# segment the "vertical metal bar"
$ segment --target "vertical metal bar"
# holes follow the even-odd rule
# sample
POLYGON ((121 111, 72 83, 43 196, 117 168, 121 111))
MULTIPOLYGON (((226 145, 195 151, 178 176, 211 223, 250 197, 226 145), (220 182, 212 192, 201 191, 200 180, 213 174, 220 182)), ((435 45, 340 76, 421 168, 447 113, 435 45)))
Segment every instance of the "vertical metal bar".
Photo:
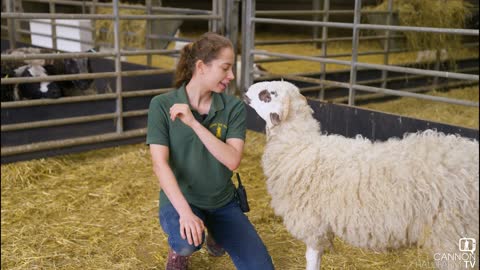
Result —
MULTIPOLYGON (((313 39, 318 39, 319 33, 319 27, 315 26, 314 26, 312 30, 312 33, 313 39)), ((319 10, 320 8, 320 0, 312 0, 312 9, 315 10, 319 10)), ((312 18, 315 22, 319 20, 319 16, 318 14, 314 14, 312 18)), ((319 47, 317 42, 314 42, 315 48, 317 48, 319 47)))
POLYGON ((355 0, 354 19, 353 26, 352 49, 351 69, 350 72, 350 80, 349 95, 348 104, 351 106, 355 105, 355 90, 352 86, 357 83, 356 82, 357 69, 356 65, 358 56, 358 48, 359 38, 358 40, 359 33, 358 24, 360 24, 361 12, 361 0, 355 0))
POLYGON ((242 77, 240 87, 243 94, 247 89, 253 82, 253 73, 252 75, 251 70, 253 63, 253 55, 250 53, 254 46, 255 32, 255 25, 252 19, 255 15, 255 0, 243 0, 242 21, 242 55, 241 64, 242 62, 241 79, 242 77))
MULTIPOLYGON (((56 29, 57 29, 56 25, 56 21, 55 19, 51 19, 51 31, 52 47, 53 49, 57 49, 57 38, 56 29)), ((56 12, 55 7, 55 3, 50 1, 49 4, 49 13, 51 14, 55 14, 56 12)))
MULTIPOLYGON (((151 35, 152 29, 151 24, 151 20, 146 20, 146 27, 145 46, 147 50, 150 50, 152 48, 151 43, 151 35)), ((146 8, 146 14, 151 15, 152 13, 152 1, 150 0, 146 0, 145 6, 146 8)), ((147 64, 148 66, 152 66, 152 56, 153 55, 149 54, 147 56, 147 64)))
POLYGON ((225 31, 224 35, 231 40, 234 49, 235 59, 233 69, 233 73, 236 79, 228 86, 227 93, 231 94, 235 94, 235 91, 238 91, 236 82, 240 82, 236 75, 237 67, 236 63, 238 48, 237 44, 238 42, 238 4, 239 0, 226 0, 224 17, 225 19, 225 31), (232 88, 233 85, 233 90, 232 88))
POLYGON ((217 14, 221 16, 221 19, 218 21, 217 19, 217 33, 224 35, 225 33, 225 27, 227 23, 226 21, 225 12, 225 0, 217 0, 217 14))
MULTIPOLYGON (((386 30, 385 32, 386 38, 384 41, 384 65, 388 65, 389 63, 390 43, 391 30, 386 30)), ((387 7, 388 12, 387 15, 386 23, 387 25, 391 25, 392 21, 392 16, 393 0, 388 0, 387 7)), ((387 86, 387 81, 388 71, 386 70, 382 70, 382 78, 381 76, 382 83, 381 88, 386 88, 387 86)))
MULTIPOLYGON (((209 20, 209 31, 213 32, 217 32, 218 28, 218 21, 216 20, 209 20)), ((218 1, 216 0, 212 0, 212 14, 214 15, 218 15, 219 11, 218 10, 218 1)))
MULTIPOLYGON (((91 20, 92 31, 93 47, 96 47, 96 39, 97 41, 96 34, 96 20, 94 19, 91 20)), ((92 14, 96 14, 96 5, 98 0, 92 0, 92 6, 90 8, 90 13, 92 14)))
POLYGON ((121 64, 120 45, 120 34, 119 27, 120 23, 119 16, 119 0, 114 0, 113 4, 114 18, 115 16, 114 23, 114 40, 115 62, 115 72, 117 73, 116 80, 116 96, 117 94, 116 103, 116 112, 117 116, 116 121, 116 133, 123 133, 123 120, 122 115, 123 111, 122 92, 121 64))
MULTIPOLYGON (((15 30, 14 19, 8 18, 10 19, 7 19, 8 33, 10 50, 16 48, 15 30)), ((14 0, 6 0, 6 12, 14 12, 13 10, 14 0)))
MULTIPOLYGON (((435 70, 439 71, 440 69, 441 56, 441 52, 440 50, 436 50, 435 53, 435 70)), ((433 86, 435 90, 437 90, 439 77, 437 76, 436 75, 433 79, 433 86)))
MULTIPOLYGON (((322 43, 321 47, 322 51, 322 57, 326 58, 327 56, 327 51, 328 27, 324 26, 322 28, 322 43)), ((331 0, 324 0, 323 11, 325 12, 323 18, 323 22, 327 22, 329 21, 330 1, 331 0)), ((325 63, 321 63, 321 70, 320 68, 321 76, 320 78, 322 81, 326 79, 326 65, 325 63)), ((325 96, 325 91, 323 83, 320 90, 319 97, 320 100, 324 100, 325 96)))

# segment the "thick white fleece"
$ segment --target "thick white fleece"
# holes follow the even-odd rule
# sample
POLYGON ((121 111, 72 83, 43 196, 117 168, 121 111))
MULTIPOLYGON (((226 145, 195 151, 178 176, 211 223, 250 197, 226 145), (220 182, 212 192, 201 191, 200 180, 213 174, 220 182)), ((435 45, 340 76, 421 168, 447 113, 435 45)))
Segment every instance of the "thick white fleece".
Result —
MULTIPOLYGON (((288 116, 281 123, 269 129, 262 165, 267 179, 267 186, 272 198, 271 204, 276 214, 283 217, 284 223, 290 233, 311 247, 322 249, 329 246, 333 234, 352 245, 380 251, 405 246, 416 245, 427 248, 433 253, 458 253, 459 238, 467 237, 479 239, 479 146, 477 141, 454 135, 447 135, 430 130, 382 142, 373 142, 359 136, 353 139, 337 135, 321 135, 319 124, 312 116, 312 110, 296 89, 291 89, 287 86, 284 90, 277 87, 274 91, 286 91, 289 96, 288 116)), ((436 261, 439 268, 446 268, 444 262, 436 261)), ((475 260, 478 265, 478 248, 475 260)), ((462 267, 459 261, 455 267, 462 267)))

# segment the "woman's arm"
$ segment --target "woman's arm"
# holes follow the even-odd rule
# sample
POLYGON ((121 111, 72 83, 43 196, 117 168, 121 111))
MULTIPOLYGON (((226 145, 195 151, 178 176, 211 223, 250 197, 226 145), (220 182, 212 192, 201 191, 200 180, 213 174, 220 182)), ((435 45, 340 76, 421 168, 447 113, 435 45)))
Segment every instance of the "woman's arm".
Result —
POLYGON ((216 137, 207 129, 198 122, 193 116, 187 104, 174 104, 170 110, 170 118, 174 121, 176 117, 177 117, 194 131, 211 154, 220 162, 232 171, 238 168, 242 157, 244 142, 242 139, 233 138, 227 139, 225 143, 216 137))
POLYGON ((173 173, 168 163, 169 157, 169 148, 166 146, 154 144, 150 144, 150 149, 153 165, 153 170, 159 181, 160 186, 180 216, 179 220, 180 226, 180 234, 183 239, 187 239, 189 244, 195 244, 196 247, 201 244, 204 227, 203 221, 194 214, 180 189, 173 173))

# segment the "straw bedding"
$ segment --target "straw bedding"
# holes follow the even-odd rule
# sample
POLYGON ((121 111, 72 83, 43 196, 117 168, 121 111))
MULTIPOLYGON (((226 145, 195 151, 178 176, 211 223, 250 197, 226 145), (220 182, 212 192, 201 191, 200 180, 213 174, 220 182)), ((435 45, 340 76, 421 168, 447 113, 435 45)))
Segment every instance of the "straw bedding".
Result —
MULTIPOLYGON (((2 230, 2 269, 163 269, 168 247, 166 239, 158 223, 158 185, 152 171, 147 147, 143 143, 32 161, 1 165, 2 181, 2 216, 1 220, 2 230)), ((305 269, 305 245, 291 237, 285 229, 280 218, 275 216, 269 206, 270 198, 266 191, 264 178, 260 165, 260 159, 263 152, 265 138, 263 134, 248 131, 245 153, 239 172, 247 189, 252 210, 248 215, 268 248, 277 269, 305 269)), ((385 254, 371 252, 351 247, 336 239, 334 243, 334 249, 324 255, 323 260, 324 269, 424 269, 433 267, 433 260, 414 247, 390 252, 385 254)), ((213 259, 203 249, 193 255, 190 263, 191 269, 235 269, 228 256, 213 259)))

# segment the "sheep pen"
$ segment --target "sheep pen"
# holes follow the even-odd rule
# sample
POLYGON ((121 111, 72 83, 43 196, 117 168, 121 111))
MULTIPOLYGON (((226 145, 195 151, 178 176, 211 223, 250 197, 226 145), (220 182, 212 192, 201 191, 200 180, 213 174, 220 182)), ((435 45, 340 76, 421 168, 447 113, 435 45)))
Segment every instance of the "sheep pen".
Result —
MULTIPOLYGON (((1 165, 1 196, 2 226, 1 269, 163 269, 168 250, 167 240, 158 223, 158 184, 153 174, 148 150, 144 144, 135 144, 55 157, 1 165)), ((280 217, 276 217, 270 205, 271 198, 267 193, 264 175, 260 165, 265 143, 265 134, 248 131, 243 161, 238 171, 247 190, 251 210, 248 215, 268 248, 277 269, 293 270, 305 269, 305 246, 287 232, 280 217)), ((434 269, 434 259, 422 250, 415 247, 401 249, 386 253, 367 251, 349 245, 335 237, 333 249, 324 254, 322 262, 325 269, 434 269)), ((478 129, 478 108, 466 108, 465 113, 447 112, 437 107, 424 118, 478 129)), ((191 258, 190 269, 230 270, 235 268, 228 257, 211 258, 203 248, 191 258)), ((273 73, 318 72, 320 64, 302 61, 261 64, 273 73)), ((277 52, 317 55, 322 52, 313 45, 258 46, 259 49, 270 49, 277 52)), ((174 60, 170 57, 154 55, 152 65, 164 68, 172 68, 174 60)), ((328 47, 329 53, 345 53, 351 51, 351 42, 340 42, 328 47)), ((391 63, 406 63, 415 59, 415 53, 398 53, 391 56, 391 63)), ((446 96, 463 90, 465 99, 478 101, 478 86, 466 89, 449 91, 446 96)), ((276 35, 260 33, 259 39, 305 38, 297 35, 276 35)), ((362 62, 382 63, 383 55, 359 56, 362 62)), ((129 47, 138 46, 133 42, 143 42, 144 38, 132 38, 126 35, 121 42, 129 47)), ((129 56, 127 61, 142 64, 146 64, 146 56, 129 56)), ((463 49, 459 52, 465 57, 478 57, 478 50, 463 49)), ((361 51, 381 47, 376 43, 361 42, 361 51)), ((412 111, 402 111, 403 115, 410 115, 424 110, 426 106, 412 106, 412 111)), ((143 26, 136 25, 120 32, 144 31, 143 26)), ((328 63, 327 70, 343 69, 346 67, 328 63)), ((396 106, 405 108, 402 98, 396 106)), ((125 23, 138 24, 135 19, 125 23)), ((97 27, 104 22, 97 19, 97 27)), ((189 38, 197 34, 186 33, 189 38)), ((105 40, 112 37, 105 35, 105 40)), ((396 109, 389 109, 394 114, 396 109)))

